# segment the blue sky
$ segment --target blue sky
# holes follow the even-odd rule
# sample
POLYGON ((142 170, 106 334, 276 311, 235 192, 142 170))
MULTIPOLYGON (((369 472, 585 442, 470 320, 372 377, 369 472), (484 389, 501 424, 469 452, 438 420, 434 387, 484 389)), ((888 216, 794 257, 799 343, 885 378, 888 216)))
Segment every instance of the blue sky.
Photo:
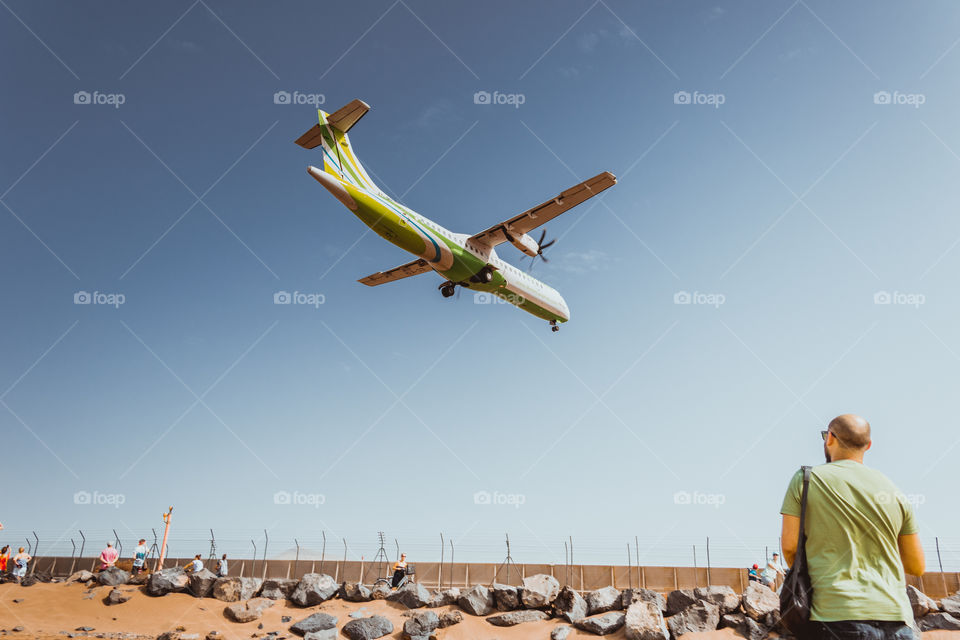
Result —
MULTIPOLYGON (((827 2, 499 2, 231 3, 3 2, 1 22, 4 137, 0 150, 0 290, 5 301, 0 334, 0 421, 6 447, 1 538, 18 541, 36 529, 46 549, 70 549, 69 538, 146 537, 167 505, 175 505, 174 553, 206 552, 206 529, 213 527, 224 549, 244 554, 268 529, 272 551, 347 537, 351 555, 373 555, 379 529, 425 560, 439 556, 439 533, 456 542, 458 559, 497 562, 509 531, 516 561, 563 561, 563 540, 572 535, 581 561, 626 563, 624 545, 637 537, 646 564, 690 563, 693 548, 710 536, 714 564, 744 565, 776 545, 782 492, 796 467, 823 459, 818 431, 836 414, 857 411, 873 422, 875 443, 867 462, 887 472, 917 505, 925 542, 940 537, 947 565, 960 566, 952 468, 959 437, 953 409, 960 360, 958 187, 960 174, 958 9, 953 3, 827 2), (619 185, 547 226, 559 240, 533 272, 563 293, 573 317, 558 333, 513 307, 440 297, 432 274, 369 290, 355 279, 410 259, 374 235, 304 172, 321 157, 292 143, 317 120, 311 104, 276 104, 275 93, 321 97, 328 112, 358 97, 373 109, 350 134, 361 159, 384 189, 454 231, 477 232, 606 169, 620 177, 619 185), (323 294, 320 307, 272 304, 276 291, 323 294), (73 303, 80 291, 124 296, 120 305, 73 303), (521 97, 522 105, 475 103, 483 91, 521 97), (107 104, 75 104, 78 91, 107 104)), ((504 246, 500 255, 516 264, 521 254, 504 246)))

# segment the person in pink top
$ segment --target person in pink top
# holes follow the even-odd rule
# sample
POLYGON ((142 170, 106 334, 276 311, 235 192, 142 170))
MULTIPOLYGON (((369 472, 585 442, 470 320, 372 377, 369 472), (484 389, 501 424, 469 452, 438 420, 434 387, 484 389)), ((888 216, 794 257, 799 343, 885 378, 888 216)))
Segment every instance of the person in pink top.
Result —
POLYGON ((119 552, 113 547, 112 543, 108 542, 106 548, 100 553, 100 570, 104 570, 113 566, 119 557, 119 552))

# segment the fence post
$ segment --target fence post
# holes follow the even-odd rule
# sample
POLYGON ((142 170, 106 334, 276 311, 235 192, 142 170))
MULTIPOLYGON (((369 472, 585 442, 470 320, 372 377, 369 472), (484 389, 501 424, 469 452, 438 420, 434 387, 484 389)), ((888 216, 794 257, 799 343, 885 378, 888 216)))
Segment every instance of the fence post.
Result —
POLYGON ((943 569, 942 561, 940 552, 939 543, 939 538, 935 536, 936 549, 938 561, 941 577, 943 583, 944 595, 945 596, 949 595, 949 592, 947 588, 945 576, 943 569))
POLYGON ((710 586, 712 584, 711 573, 711 566, 709 536, 706 539, 706 545, 707 567, 707 586, 710 586))
POLYGON ((75 541, 71 538, 72 549, 71 562, 70 574, 73 574, 76 561, 76 548, 75 541))
POLYGON ((251 569, 251 577, 255 577, 255 570, 257 558, 257 550, 255 542, 252 538, 250 541, 253 547, 253 559, 251 569))
POLYGON ((295 537, 296 553, 293 573, 295 578, 299 575, 297 571, 299 559, 300 547, 298 540, 295 537))
POLYGON ((444 550, 445 544, 442 532, 440 533, 441 545, 441 557, 438 572, 438 589, 442 589, 442 572, 444 556, 444 550))
POLYGON ((694 579, 695 587, 699 587, 698 580, 698 571, 697 562, 696 549, 696 545, 692 545, 693 549, 693 553, 694 575, 694 579))
POLYGON ((266 529, 264 529, 265 541, 264 546, 263 569, 263 573, 262 578, 266 580, 268 567, 267 562, 267 550, 269 541, 268 534, 266 529))

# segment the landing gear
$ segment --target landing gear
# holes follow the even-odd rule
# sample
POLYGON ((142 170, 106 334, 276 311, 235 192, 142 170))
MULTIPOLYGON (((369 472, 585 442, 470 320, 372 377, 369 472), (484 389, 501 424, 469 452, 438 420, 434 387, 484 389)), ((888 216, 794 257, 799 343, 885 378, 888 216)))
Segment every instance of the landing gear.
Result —
POLYGON ((551 320, 550 323, 551 327, 551 331, 555 332, 559 332, 559 327, 556 322, 555 320, 551 320))
POLYGON ((455 285, 452 283, 447 283, 440 286, 440 292, 444 298, 448 298, 453 296, 455 292, 455 285))
POLYGON ((473 275, 470 279, 472 282, 485 284, 490 283, 493 279, 493 269, 489 266, 484 266, 480 271, 473 275))

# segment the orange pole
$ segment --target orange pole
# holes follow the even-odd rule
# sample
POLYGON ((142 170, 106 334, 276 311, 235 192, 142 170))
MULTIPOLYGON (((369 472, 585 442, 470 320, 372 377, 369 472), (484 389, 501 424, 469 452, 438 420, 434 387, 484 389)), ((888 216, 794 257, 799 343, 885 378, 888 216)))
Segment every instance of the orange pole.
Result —
POLYGON ((168 537, 173 507, 171 506, 166 514, 162 514, 162 518, 165 523, 165 526, 163 538, 161 546, 159 550, 159 556, 155 571, 162 569, 163 564, 166 554, 168 537))

